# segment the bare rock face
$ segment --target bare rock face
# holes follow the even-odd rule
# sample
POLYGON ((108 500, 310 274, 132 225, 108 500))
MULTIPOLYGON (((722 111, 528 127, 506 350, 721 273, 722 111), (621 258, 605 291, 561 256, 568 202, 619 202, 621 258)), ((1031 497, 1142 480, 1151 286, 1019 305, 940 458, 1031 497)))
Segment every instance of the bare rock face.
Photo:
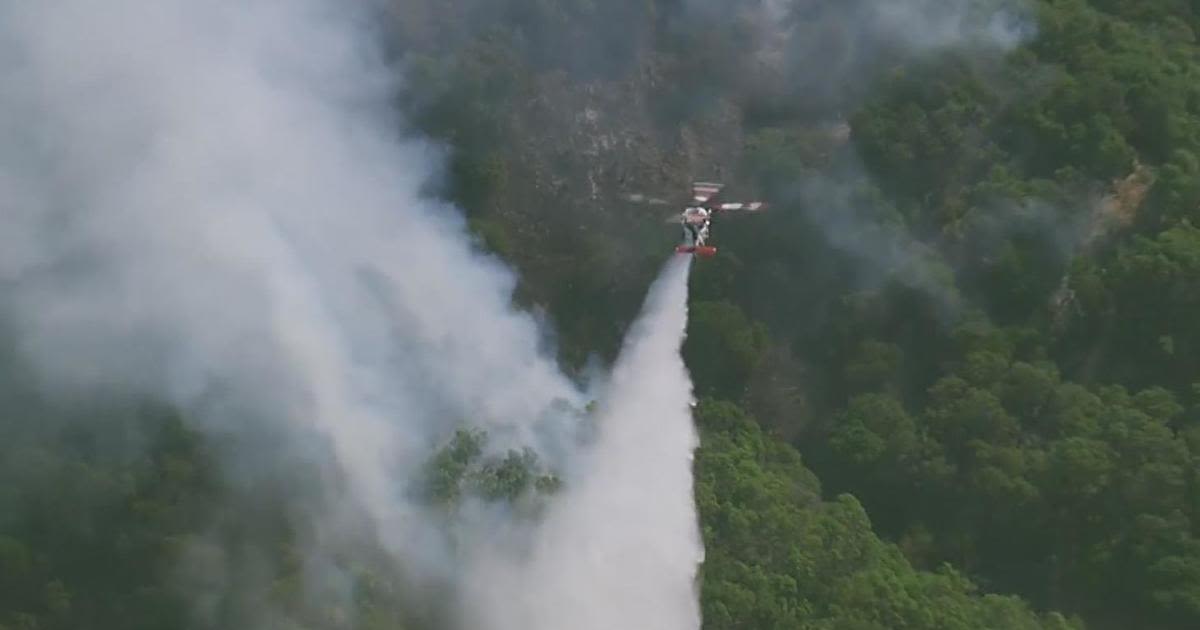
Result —
POLYGON ((740 115, 732 103, 716 102, 705 116, 682 124, 665 124, 654 120, 655 72, 649 64, 629 79, 605 81, 578 81, 560 72, 535 77, 530 93, 535 95, 507 120, 509 143, 503 148, 502 161, 507 170, 506 185, 489 206, 490 214, 484 219, 521 232, 521 241, 532 245, 505 254, 523 273, 523 296, 528 303, 552 305, 557 313, 566 297, 550 293, 548 287, 561 287, 601 296, 613 311, 600 315, 584 334, 599 334, 615 343, 625 322, 636 312, 638 297, 630 287, 645 286, 658 263, 673 251, 679 229, 668 221, 686 197, 691 181, 697 178, 721 178, 730 174, 741 153, 740 115), (632 194, 662 200, 657 204, 630 202, 632 194))

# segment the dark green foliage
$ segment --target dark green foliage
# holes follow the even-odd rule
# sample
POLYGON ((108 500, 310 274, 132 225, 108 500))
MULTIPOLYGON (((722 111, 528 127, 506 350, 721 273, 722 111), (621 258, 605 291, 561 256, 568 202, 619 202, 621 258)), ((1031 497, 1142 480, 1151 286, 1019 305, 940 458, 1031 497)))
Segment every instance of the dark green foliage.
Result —
POLYGON ((1080 263, 1071 276, 1075 313, 1061 343, 1063 355, 1099 372, 1096 376, 1138 386, 1165 385, 1181 392, 1200 379, 1200 357, 1192 350, 1200 341, 1200 270, 1200 230, 1185 221, 1151 238, 1138 236, 1101 260, 1080 263))
POLYGON ((909 414, 897 400, 885 395, 857 396, 833 427, 829 445, 834 455, 826 479, 861 494, 887 529, 898 534, 932 531, 936 556, 988 577, 995 586, 1020 592, 1052 605, 1071 607, 1102 593, 1106 614, 1186 626, 1198 620, 1186 594, 1200 589, 1200 574, 1172 568, 1188 564, 1195 548, 1192 472, 1200 459, 1172 428, 1184 410, 1166 389, 1150 389, 1131 397, 1123 388, 1102 388, 1093 392, 1062 380, 1051 366, 1012 361, 1003 354, 979 349, 965 356, 955 374, 935 383, 920 414, 909 414))
POLYGON ((240 480, 234 485, 223 479, 218 454, 180 415, 160 406, 100 401, 90 410, 54 404, 5 382, 0 389, 0 475, 5 482, 0 495, 0 627, 33 630, 113 628, 164 630, 175 628, 281 627, 285 617, 293 628, 408 628, 419 605, 412 604, 390 565, 372 563, 372 541, 364 536, 345 547, 336 563, 356 592, 352 600, 306 579, 304 523, 294 519, 309 481, 292 466, 287 479, 240 480))
POLYGON ((994 596, 978 597, 971 582, 946 565, 936 572, 916 572, 896 547, 876 539, 864 510, 852 496, 842 494, 829 503, 821 501, 819 484, 794 450, 762 433, 751 418, 732 404, 707 401, 699 407, 698 420, 702 429, 702 445, 697 462, 697 501, 701 512, 707 550, 703 586, 705 629, 754 628, 973 629, 1066 629, 1079 627, 1055 613, 1041 618, 1016 599, 994 596))
POLYGON ((0 476, 6 488, 0 496, 0 626, 37 629, 104 627, 148 628, 183 627, 189 613, 186 594, 175 589, 168 579, 173 570, 172 561, 201 524, 204 508, 216 491, 212 461, 197 435, 185 428, 178 417, 154 408, 97 410, 92 413, 105 418, 108 434, 101 434, 43 405, 15 407, 16 399, 4 398, 6 406, 0 417, 0 433, 9 437, 0 444, 0 476), (24 426, 32 418, 40 420, 37 427, 24 426), (148 449, 144 456, 133 456, 142 448, 148 449))
POLYGON ((735 400, 743 394, 748 380, 769 341, 764 327, 760 324, 752 324, 737 306, 727 302, 715 303, 701 303, 690 305, 687 339, 684 348, 684 356, 702 393, 735 400))

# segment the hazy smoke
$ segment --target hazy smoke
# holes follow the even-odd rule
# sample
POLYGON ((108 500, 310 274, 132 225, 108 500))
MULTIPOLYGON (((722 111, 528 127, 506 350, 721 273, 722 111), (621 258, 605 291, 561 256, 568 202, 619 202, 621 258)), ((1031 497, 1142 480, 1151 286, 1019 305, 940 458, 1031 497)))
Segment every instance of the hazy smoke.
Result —
MULTIPOLYGON (((857 42, 847 42, 860 51, 868 51, 880 46, 895 46, 917 51, 961 46, 1010 48, 1017 45, 1033 33, 1026 0, 842 0, 686 0, 685 5, 691 14, 705 18, 726 20, 749 19, 767 27, 790 34, 809 36, 815 27, 831 27, 840 32, 852 31, 858 35, 857 42)), ((813 60, 815 68, 820 60, 813 60)))
POLYGON ((801 181, 789 192, 802 202, 807 213, 819 225, 832 246, 853 256, 862 263, 856 270, 855 284, 875 288, 890 280, 920 291, 931 297, 943 316, 954 316, 965 305, 954 284, 953 272, 940 260, 933 248, 917 239, 908 230, 901 215, 882 198, 853 173, 839 172, 831 176, 811 176, 801 181))
POLYGON ((694 575, 703 553, 692 495, 692 452, 698 441, 691 419, 692 385, 679 353, 687 318, 687 277, 691 257, 674 257, 657 280, 629 337, 600 401, 597 440, 576 464, 565 495, 555 504, 534 538, 527 558, 516 562, 502 550, 489 550, 472 569, 471 613, 466 627, 500 630, 609 630, 615 628, 652 628, 660 630, 696 630, 701 626, 694 575))
MULTIPOLYGON (((434 445, 459 425, 486 427, 496 446, 530 445, 544 453, 571 455, 574 417, 557 411, 562 400, 580 407, 581 395, 540 349, 541 335, 529 317, 511 310, 512 274, 473 250, 457 212, 417 195, 435 160, 420 142, 398 138, 389 102, 398 87, 361 6, 329 0, 145 0, 0 2, 0 153, 0 312, 19 332, 19 346, 51 395, 86 395, 98 388, 165 398, 187 410, 204 429, 257 439, 229 466, 239 474, 288 457, 314 462, 351 492, 322 516, 331 525, 351 517, 329 511, 364 509, 387 547, 414 573, 439 579, 456 573, 440 533, 403 494, 434 445)), ((648 335, 615 376, 601 444, 570 482, 580 484, 546 526, 546 537, 530 580, 589 575, 594 552, 613 552, 597 593, 571 590, 553 598, 578 628, 584 616, 629 604, 625 626, 662 627, 660 614, 694 616, 694 601, 682 599, 683 581, 692 579, 696 541, 686 456, 694 444, 684 421, 686 384, 676 352, 682 323, 681 267, 676 266, 664 291, 663 337, 648 335), (587 541, 618 526, 629 536, 557 553, 567 538, 587 541), (632 593, 610 577, 619 574, 642 583, 635 600, 605 600, 632 593), (636 512, 649 503, 622 495, 656 489, 652 513, 636 512), (634 376, 646 356, 660 374, 634 376), (677 555, 658 544, 683 546, 677 555)), ((548 595, 568 582, 530 588, 548 595)))
MULTIPOLYGON (((725 57, 748 52, 747 60, 727 79, 775 109, 801 112, 818 119, 850 113, 885 73, 922 56, 947 53, 993 54, 1008 51, 1030 38, 1037 28, 1028 0, 684 0, 684 17, 679 20, 680 31, 694 33, 737 34, 740 46, 727 52, 725 57)), ((707 61, 714 72, 729 61, 718 56, 707 61)), ((695 44, 702 51, 709 43, 700 37, 695 44)))

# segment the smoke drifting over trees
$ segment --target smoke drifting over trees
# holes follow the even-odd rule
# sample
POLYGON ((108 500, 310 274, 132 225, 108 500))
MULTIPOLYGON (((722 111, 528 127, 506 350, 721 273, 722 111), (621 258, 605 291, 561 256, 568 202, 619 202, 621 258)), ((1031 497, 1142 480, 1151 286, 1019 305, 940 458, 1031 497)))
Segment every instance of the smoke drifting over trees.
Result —
POLYGON ((1196 10, 1185 2, 852 0, 389 0, 0 2, 0 170, 0 627, 45 630, 86 627, 446 629, 573 626, 959 628, 1198 627, 1196 483, 1200 366, 1195 358, 1200 144, 1196 10), (632 194, 671 199, 701 177, 772 203, 771 212, 715 227, 719 256, 692 268, 688 298, 676 263, 646 297, 678 233, 663 207, 628 203, 632 194), (695 381, 701 437, 692 482, 686 376, 676 351, 688 301, 685 360, 695 381), (706 548, 697 584, 694 513, 706 548))
MULTIPOLYGON (((311 592, 348 606, 350 577, 333 561, 341 553, 364 555, 377 546, 392 554, 394 571, 418 587, 451 589, 481 551, 454 547, 472 538, 448 539, 415 489, 431 449, 458 428, 486 430, 488 450, 530 448, 573 482, 563 490, 562 506, 575 506, 575 486, 616 483, 617 479, 571 474, 581 458, 583 393, 559 372, 533 319, 510 306, 514 280, 495 260, 475 250, 456 210, 419 194, 436 167, 434 151, 394 131, 389 107, 396 85, 365 11, 328 2, 170 3, 3 5, 1 40, 16 60, 4 78, 36 89, 5 94, 1 112, 11 141, 0 158, 9 201, 3 243, 4 310, 20 357, 36 374, 38 392, 49 398, 100 396, 161 401, 175 406, 201 435, 230 440, 220 453, 229 485, 253 488, 302 471, 277 504, 304 518, 298 559, 311 592)), ((238 551, 212 534, 189 545, 178 571, 209 598, 226 599, 254 578, 222 569, 238 551)), ((682 576, 647 575, 648 580, 686 590, 679 606, 694 606, 695 537, 690 482, 643 506, 670 506, 684 517, 662 525, 688 539, 682 576)), ((285 611, 253 610, 237 621, 216 605, 197 607, 202 623, 280 624, 285 611)), ((465 527, 482 531, 519 525, 503 510, 464 513, 465 527)), ((583 544, 609 524, 554 510, 583 544)), ((676 405, 674 429, 688 435, 687 379, 677 364, 676 405)), ((627 396, 613 413, 671 426, 627 396)), ((675 270, 674 329, 682 333, 684 271, 675 270)), ((582 582, 574 597, 601 597, 585 567, 569 567, 582 582)), ((680 482, 689 481, 690 441, 674 457, 680 482)), ((498 628, 506 625, 499 608, 480 616, 498 628)), ((101 418, 84 431, 109 431, 101 418)), ((588 614, 621 609, 604 602, 588 614)), ((634 569, 618 566, 604 569, 615 576, 634 569)), ((696 627, 695 614, 673 627, 696 627)), ((667 340, 665 357, 680 361, 667 340)))

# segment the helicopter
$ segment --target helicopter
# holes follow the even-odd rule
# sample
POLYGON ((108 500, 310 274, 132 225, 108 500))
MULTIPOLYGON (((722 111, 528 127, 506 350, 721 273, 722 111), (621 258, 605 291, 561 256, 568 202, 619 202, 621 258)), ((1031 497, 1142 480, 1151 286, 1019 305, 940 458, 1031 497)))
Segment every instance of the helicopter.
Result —
MULTIPOLYGON (((717 216, 729 213, 744 213, 764 210, 768 204, 760 201, 746 202, 718 202, 724 184, 712 182, 693 182, 692 187, 692 194, 683 211, 678 215, 668 220, 672 223, 677 221, 683 226, 683 242, 674 249, 678 254, 691 254, 702 257, 711 257, 717 253, 717 247, 708 244, 712 220, 717 216)), ((646 201, 657 204, 664 204, 668 202, 656 199, 648 199, 641 195, 630 195, 631 201, 646 201)))
MULTIPOLYGON (((768 208, 765 202, 717 202, 725 185, 710 181, 696 181, 691 184, 691 199, 684 203, 684 210, 668 219, 667 223, 679 223, 683 228, 683 242, 676 247, 676 253, 691 254, 705 258, 716 256, 716 247, 708 244, 709 232, 712 227, 714 217, 729 212, 755 212, 768 208)), ((648 197, 643 194, 629 194, 626 198, 631 202, 658 205, 672 205, 665 200, 648 197)))

